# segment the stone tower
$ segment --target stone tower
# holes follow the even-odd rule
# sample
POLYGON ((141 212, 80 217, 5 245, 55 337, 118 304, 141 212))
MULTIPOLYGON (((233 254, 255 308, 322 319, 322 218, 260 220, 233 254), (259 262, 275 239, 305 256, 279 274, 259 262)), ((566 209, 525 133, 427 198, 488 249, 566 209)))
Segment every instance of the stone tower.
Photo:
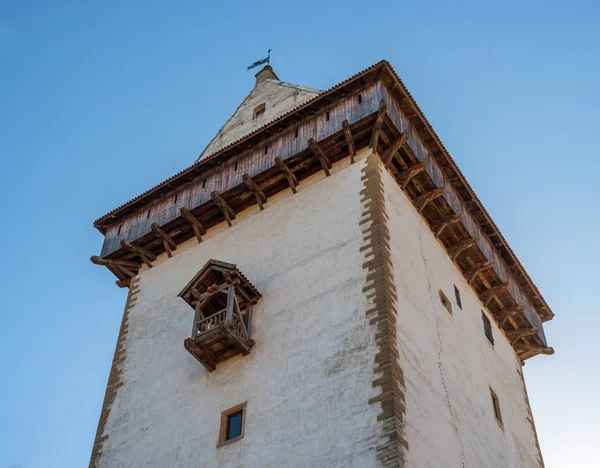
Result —
POLYGON ((523 362, 539 354, 550 354, 542 324, 554 315, 390 63, 381 61, 324 92, 282 82, 268 65, 257 74, 255 86, 194 164, 97 220, 94 225, 106 236, 100 256, 91 257, 94 263, 106 266, 129 291, 90 463, 94 467, 540 467, 543 463, 522 372, 523 362))

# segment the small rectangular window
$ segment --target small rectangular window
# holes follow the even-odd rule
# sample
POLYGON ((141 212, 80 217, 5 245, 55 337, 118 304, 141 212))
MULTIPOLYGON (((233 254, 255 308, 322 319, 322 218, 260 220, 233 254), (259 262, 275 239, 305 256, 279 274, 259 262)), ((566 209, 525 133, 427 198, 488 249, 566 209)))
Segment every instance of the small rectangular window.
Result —
POLYGON ((484 332, 491 344, 494 344, 494 340, 493 336, 491 322, 483 310, 482 312, 482 317, 484 329, 484 332))
POLYGON ((268 145, 265 145, 264 150, 264 154, 267 155, 268 153, 268 145))
POLYGON ((117 235, 120 235, 122 227, 122 225, 120 225, 119 224, 118 229, 117 235))
POLYGON ((439 293, 440 299, 442 303, 449 313, 452 314, 452 307, 451 303, 447 297, 441 289, 440 288, 439 293))
POLYGON ((150 217, 151 212, 150 208, 147 212, 147 219, 151 218, 150 217))
POLYGON ((295 130, 295 138, 298 138, 299 131, 297 127, 295 130))
POLYGON ((234 167, 234 171, 237 171, 238 167, 238 162, 236 159, 234 167))
POLYGON ((492 402, 493 407, 494 415, 499 425, 503 428, 503 423, 501 411, 500 406, 499 399, 494 391, 490 386, 490 390, 492 402))
POLYGON ((218 447, 238 440, 244 437, 245 415, 246 402, 238 405, 223 412, 221 416, 221 423, 220 427, 218 447))
POLYGON ((253 119, 255 119, 259 117, 264 114, 266 107, 265 103, 261 104, 254 109, 253 115, 253 119))
POLYGON ((362 97, 360 93, 358 96, 358 103, 361 104, 362 102, 362 97))
POLYGON ((178 194, 175 194, 174 198, 174 202, 172 203, 176 204, 178 200, 178 194))
POLYGON ((459 308, 462 310, 462 304, 461 299, 460 292, 456 286, 457 285, 454 285, 454 289, 456 302, 459 308))
POLYGON ((326 113, 326 121, 329 121, 330 119, 330 114, 328 110, 326 113))
POLYGON ((205 188, 206 186, 206 178, 204 178, 202 184, 202 188, 205 188))

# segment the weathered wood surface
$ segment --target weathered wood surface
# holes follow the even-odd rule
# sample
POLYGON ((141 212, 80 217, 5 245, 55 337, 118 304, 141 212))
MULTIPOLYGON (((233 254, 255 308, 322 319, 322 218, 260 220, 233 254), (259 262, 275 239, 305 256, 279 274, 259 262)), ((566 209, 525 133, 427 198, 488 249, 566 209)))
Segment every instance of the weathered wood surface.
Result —
POLYGON ((313 137, 315 141, 320 141, 343 129, 342 123, 345 119, 352 124, 372 114, 378 110, 382 95, 380 85, 374 83, 361 90, 362 103, 358 105, 356 93, 339 100, 329 108, 330 119, 326 121, 325 113, 318 113, 299 122, 297 126, 288 128, 280 133, 267 139, 268 154, 265 154, 264 146, 249 148, 239 152, 237 162, 233 159, 197 178, 171 195, 149 205, 142 210, 129 216, 120 223, 108 228, 100 256, 104 257, 118 250, 123 239, 133 242, 149 233, 153 223, 162 226, 179 217, 181 208, 185 208, 190 211, 199 206, 211 201, 211 192, 216 191, 221 194, 232 188, 244 183, 242 175, 247 174, 251 178, 275 166, 274 158, 278 156, 284 161, 300 152, 309 149, 308 140, 313 137))

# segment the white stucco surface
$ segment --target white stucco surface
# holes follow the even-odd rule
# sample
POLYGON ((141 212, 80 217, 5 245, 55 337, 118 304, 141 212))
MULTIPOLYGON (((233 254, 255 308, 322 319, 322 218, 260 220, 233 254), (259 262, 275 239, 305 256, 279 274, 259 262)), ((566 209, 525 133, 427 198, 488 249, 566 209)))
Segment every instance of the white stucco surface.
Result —
POLYGON ((398 297, 398 345, 406 383, 406 432, 409 444, 407 466, 416 468, 471 467, 519 467, 528 468, 537 466, 537 452, 533 431, 527 419, 528 413, 517 357, 490 315, 495 343, 491 345, 484 333, 481 312, 483 308, 481 303, 428 227, 390 175, 385 172, 384 183, 391 241, 391 251, 398 297), (504 429, 495 420, 490 392, 490 385, 499 397, 504 429), (452 315, 445 309, 439 298, 440 288, 452 303, 452 315), (455 302, 454 284, 458 287, 462 300, 462 310, 455 302))
POLYGON ((302 182, 296 195, 289 190, 270 199, 262 213, 256 207, 239 215, 232 228, 221 226, 211 229, 201 244, 191 241, 177 249, 172 259, 162 256, 153 268, 140 273, 140 291, 130 314, 124 366, 124 384, 119 390, 108 420, 100 467, 376 467, 377 409, 367 403, 372 394, 374 340, 365 315, 363 255, 359 251, 362 240, 359 222, 362 209, 359 199, 361 163, 337 171, 326 179, 322 173, 302 182), (236 356, 210 373, 183 348, 183 341, 190 333, 194 311, 176 295, 210 258, 235 263, 263 295, 253 313, 252 336, 257 343, 248 357, 236 356), (221 411, 247 401, 245 438, 217 449, 221 411))
POLYGON ((304 87, 272 79, 268 79, 256 85, 220 130, 201 155, 200 159, 208 156, 259 128, 316 95, 320 92, 314 89, 304 87), (258 117, 253 118, 254 109, 261 104, 265 104, 265 112, 258 117))

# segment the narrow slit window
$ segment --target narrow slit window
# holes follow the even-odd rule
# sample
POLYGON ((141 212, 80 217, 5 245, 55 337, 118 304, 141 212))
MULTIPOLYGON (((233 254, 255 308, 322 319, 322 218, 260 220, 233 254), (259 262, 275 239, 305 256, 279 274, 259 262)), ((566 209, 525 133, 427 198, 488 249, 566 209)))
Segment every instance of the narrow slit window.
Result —
POLYGON ((295 131, 295 138, 298 138, 299 132, 298 128, 296 128, 295 131))
POLYGON ((454 289, 456 302, 458 307, 462 310, 462 303, 459 289, 454 284, 454 289))
POLYGON ((176 204, 178 200, 178 194, 175 194, 173 203, 176 204))
POLYGON ((490 386, 490 390, 493 408, 495 418, 499 425, 503 428, 503 423, 500 405, 498 396, 497 395, 491 387, 490 386))
POLYGON ((268 145, 265 145, 264 150, 264 154, 267 155, 268 153, 268 145))
POLYGON ((265 103, 261 104, 254 109, 253 115, 253 119, 255 119, 259 117, 264 114, 266 107, 265 103))
POLYGON ((236 160, 234 168, 234 171, 237 171, 238 167, 238 161, 236 160))
POLYGON ((121 233, 122 225, 120 225, 119 224, 118 229, 117 235, 120 235, 121 233))
POLYGON ((360 93, 358 96, 358 103, 361 104, 362 102, 362 96, 360 93))
POLYGON ((326 113, 326 121, 329 121, 330 119, 330 113, 328 110, 326 113))
POLYGON ((202 184, 202 188, 205 188, 206 186, 206 178, 204 178, 202 184))
POLYGON ((245 414, 246 403, 243 403, 227 410, 222 413, 221 418, 221 422, 218 447, 219 446, 236 441, 240 439, 244 436, 245 414))
POLYGON ((491 323, 484 311, 480 311, 482 312, 482 318, 483 322, 484 332, 486 336, 492 345, 494 344, 494 340, 493 336, 491 323))
POLYGON ((452 314, 452 307, 451 303, 447 297, 441 289, 440 288, 439 293, 440 299, 442 303, 449 313, 452 314))
POLYGON ((150 217, 151 212, 150 208, 147 212, 147 219, 151 218, 150 217))

